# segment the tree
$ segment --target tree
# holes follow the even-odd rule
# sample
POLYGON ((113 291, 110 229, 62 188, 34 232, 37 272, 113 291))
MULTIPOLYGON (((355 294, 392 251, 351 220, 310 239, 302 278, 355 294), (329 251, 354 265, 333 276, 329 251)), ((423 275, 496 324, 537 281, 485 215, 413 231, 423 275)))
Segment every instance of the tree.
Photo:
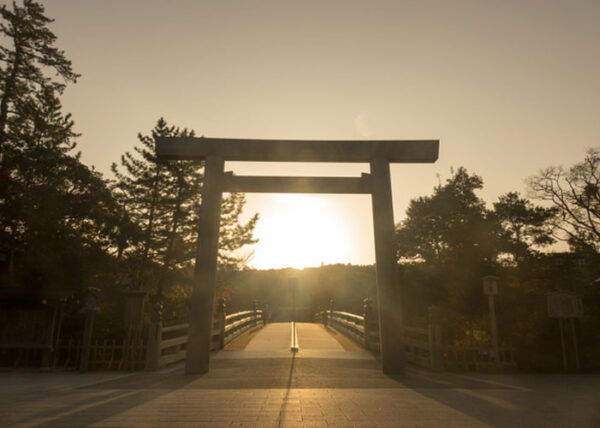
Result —
POLYGON ((106 263, 106 250, 110 245, 110 226, 114 205, 109 191, 101 175, 80 162, 79 154, 72 154, 77 136, 73 129, 74 124, 69 114, 64 114, 58 97, 65 85, 48 77, 54 71, 66 81, 75 81, 77 76, 71 69, 70 63, 53 44, 56 38, 46 26, 53 20, 44 17, 42 5, 32 1, 25 1, 23 8, 14 3, 11 10, 5 6, 0 7, 0 32, 4 36, 0 48, 0 137, 2 181, 0 188, 0 250, 8 255, 8 271, 4 281, 35 287, 80 287, 94 276, 92 265, 106 263))
POLYGON ((528 179, 528 186, 532 197, 552 204, 557 213, 553 220, 553 225, 558 232, 555 236, 559 239, 568 241, 572 247, 581 247, 593 249, 596 253, 600 252, 600 151, 596 149, 590 149, 582 162, 578 163, 567 169, 560 166, 552 166, 542 170, 536 175, 528 179))
POLYGON ((22 7, 13 1, 11 10, 5 5, 0 6, 0 15, 3 21, 0 25, 0 32, 7 44, 0 45, 0 89, 2 93, 0 97, 0 151, 8 138, 6 129, 12 117, 21 117, 25 112, 33 110, 39 105, 36 96, 45 93, 49 96, 61 94, 68 82, 76 82, 79 75, 73 72, 71 64, 62 51, 54 46, 56 37, 47 26, 54 21, 44 15, 44 6, 32 0, 24 0, 22 7), (61 82, 49 76, 51 72, 63 80, 61 82))
POLYGON ((398 255, 400 259, 421 261, 445 264, 463 262, 467 260, 484 260, 490 263, 494 261, 497 254, 498 227, 493 218, 489 216, 485 208, 485 202, 474 193, 483 187, 483 180, 475 174, 471 175, 461 166, 445 184, 435 187, 433 195, 411 200, 406 213, 406 219, 396 226, 396 231, 398 246, 398 255))
POLYGON ((463 325, 465 317, 470 324, 481 319, 483 309, 480 277, 493 273, 497 268, 501 230, 496 218, 485 207, 485 202, 474 193, 483 187, 483 180, 477 174, 469 174, 466 169, 461 167, 445 183, 435 187, 432 195, 417 198, 410 201, 405 220, 396 226, 399 260, 403 265, 401 271, 402 288, 405 304, 404 312, 409 316, 419 302, 425 306, 416 311, 423 312, 427 304, 439 304, 449 324, 463 325))
POLYGON ((493 203, 494 213, 501 225, 504 233, 504 250, 512 255, 517 263, 522 261, 534 254, 535 248, 549 245, 554 242, 552 235, 553 230, 551 222, 557 214, 557 208, 546 208, 539 206, 534 206, 531 201, 525 198, 521 198, 518 192, 509 192, 499 197, 498 202, 493 203))
MULTIPOLYGON (((157 300, 162 300, 167 288, 184 280, 186 269, 194 258, 196 245, 195 239, 201 195, 203 163, 196 161, 162 161, 157 159, 154 150, 155 137, 193 136, 195 132, 168 125, 161 117, 149 136, 138 135, 139 145, 134 148, 135 153, 126 152, 121 159, 122 173, 114 163, 112 169, 116 179, 113 188, 117 199, 128 213, 128 218, 141 228, 137 244, 124 251, 135 264, 132 275, 138 286, 153 290, 157 300)), ((219 261, 222 266, 238 267, 243 260, 233 254, 236 250, 255 241, 252 236, 258 216, 254 216, 245 224, 240 224, 239 219, 245 200, 242 194, 230 194, 223 199, 222 207, 219 261)))

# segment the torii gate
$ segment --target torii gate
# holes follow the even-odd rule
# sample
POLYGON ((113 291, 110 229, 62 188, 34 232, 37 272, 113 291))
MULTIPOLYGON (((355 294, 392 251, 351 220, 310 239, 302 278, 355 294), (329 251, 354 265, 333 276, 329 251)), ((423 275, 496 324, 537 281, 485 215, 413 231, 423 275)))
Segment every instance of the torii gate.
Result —
POLYGON ((334 141, 233 139, 184 137, 157 137, 156 142, 157 159, 186 160, 205 160, 205 168, 198 228, 197 254, 195 268, 194 287, 192 292, 185 372, 189 374, 202 374, 208 372, 216 273, 221 200, 223 192, 318 193, 371 194, 373 215, 382 367, 385 374, 399 373, 403 367, 403 349, 400 332, 402 324, 396 288, 396 268, 395 233, 389 163, 433 163, 438 159, 439 140, 334 141), (357 162, 370 164, 370 174, 364 174, 360 177, 284 177, 236 176, 231 172, 224 172, 224 161, 323 162, 357 162))

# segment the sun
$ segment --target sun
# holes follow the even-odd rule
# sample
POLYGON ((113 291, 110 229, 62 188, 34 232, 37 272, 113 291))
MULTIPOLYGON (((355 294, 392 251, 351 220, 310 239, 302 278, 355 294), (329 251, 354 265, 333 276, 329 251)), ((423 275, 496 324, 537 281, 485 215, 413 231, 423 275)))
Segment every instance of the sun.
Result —
POLYGON ((250 265, 258 269, 293 267, 298 269, 326 264, 339 263, 346 263, 351 259, 352 247, 352 233, 344 219, 344 215, 327 196, 317 195, 299 195, 277 194, 272 197, 272 203, 276 209, 269 210, 269 215, 261 218, 256 227, 255 236, 259 241, 250 265))

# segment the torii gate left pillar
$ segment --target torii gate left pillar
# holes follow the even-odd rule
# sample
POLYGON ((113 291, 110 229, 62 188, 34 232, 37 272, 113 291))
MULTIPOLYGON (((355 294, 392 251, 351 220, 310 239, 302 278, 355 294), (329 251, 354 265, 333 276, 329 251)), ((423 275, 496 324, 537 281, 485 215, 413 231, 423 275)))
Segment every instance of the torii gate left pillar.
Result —
POLYGON ((186 350, 186 364, 185 373, 190 374, 201 374, 208 372, 213 319, 213 309, 216 281, 216 275, 218 252, 218 245, 222 192, 220 187, 224 170, 224 163, 223 158, 216 156, 208 156, 205 161, 205 168, 202 192, 202 203, 200 207, 194 276, 194 285, 191 298, 190 317, 186 350))
POLYGON ((391 187, 389 162, 406 163, 431 163, 438 159, 439 140, 403 141, 288 141, 224 139, 185 137, 167 138, 156 138, 156 152, 159 159, 193 159, 206 161, 198 228, 198 239, 194 283, 191 302, 185 373, 190 374, 203 374, 208 372, 216 276, 221 199, 223 192, 318 193, 371 193, 374 226, 380 333, 381 361, 384 373, 392 374, 400 373, 404 367, 401 333, 402 320, 400 312, 396 272, 396 259, 391 187), (371 174, 365 174, 361 177, 239 177, 223 171, 225 160, 238 161, 321 162, 358 162, 370 164, 371 174))

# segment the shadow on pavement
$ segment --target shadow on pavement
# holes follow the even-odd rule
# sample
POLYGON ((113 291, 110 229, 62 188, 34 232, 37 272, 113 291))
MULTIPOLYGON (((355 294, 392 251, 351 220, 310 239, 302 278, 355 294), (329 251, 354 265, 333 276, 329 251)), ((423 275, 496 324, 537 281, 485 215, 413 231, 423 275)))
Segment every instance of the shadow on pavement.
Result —
MULTIPOLYGON (((567 426, 596 427, 600 426, 600 398, 594 403, 569 400, 560 384, 554 383, 545 387, 533 384, 529 389, 519 385, 513 386, 487 379, 478 380, 469 376, 427 372, 418 372, 418 381, 413 382, 416 378, 401 376, 394 377, 395 380, 406 385, 422 396, 431 399, 493 427, 563 427, 567 426), (425 382, 440 383, 439 387, 424 387, 425 382)), ((586 395, 593 396, 592 389, 586 395)))
POLYGON ((429 372, 408 368, 404 374, 392 377, 384 375, 377 361, 363 360, 308 358, 289 358, 213 360, 209 374, 201 376, 184 375, 182 367, 173 369, 169 372, 141 373, 68 390, 70 395, 80 390, 82 399, 34 415, 34 419, 43 427, 102 424, 104 420, 178 390, 185 396, 185 390, 211 390, 229 394, 228 390, 261 389, 280 389, 285 391, 279 410, 279 423, 289 411, 288 404, 293 389, 331 389, 340 394, 349 389, 350 396, 356 396, 356 391, 384 390, 384 395, 399 401, 417 402, 425 409, 440 409, 440 406, 432 406, 432 401, 493 427, 538 426, 542 427, 581 426, 600 426, 600 399, 594 392, 599 380, 576 377, 547 379, 547 377, 513 378, 515 385, 511 385, 511 378, 496 382, 494 378, 429 372), (415 400, 415 395, 421 396, 423 400, 415 400))
POLYGON ((292 388, 292 381, 294 373, 294 368, 296 360, 296 355, 294 352, 292 355, 290 368, 289 370, 288 383, 287 383, 285 396, 283 397, 282 402, 279 413, 279 417, 277 421, 277 425, 278 427, 282 425, 285 418, 290 392, 292 388))
POLYGON ((410 372, 400 376, 390 377, 382 374, 379 362, 370 360, 331 359, 309 358, 293 358, 290 370, 290 358, 228 360, 224 359, 211 362, 210 373, 200 377, 191 377, 184 374, 182 370, 166 374, 156 373, 142 373, 120 379, 99 383, 84 387, 94 389, 146 390, 159 389, 264 389, 277 388, 281 389, 308 388, 363 389, 377 388, 444 389, 462 388, 467 389, 488 389, 509 388, 469 379, 463 379, 435 374, 433 378, 410 372))
MULTIPOLYGON (((101 422, 105 419, 112 416, 155 399, 171 391, 167 389, 158 388, 157 385, 161 383, 162 378, 156 378, 153 380, 149 380, 146 387, 140 390, 136 390, 124 391, 120 388, 106 388, 115 390, 106 395, 92 397, 82 402, 71 402, 70 405, 60 409, 54 408, 50 410, 48 416, 53 415, 52 420, 34 425, 40 427, 55 427, 86 426, 101 422)), ((179 388, 184 387, 186 383, 193 382, 197 377, 187 376, 179 382, 179 388)), ((76 389, 103 389, 96 386, 119 381, 118 380, 90 385, 76 389)), ((37 420, 44 418, 44 415, 35 415, 37 420)))

